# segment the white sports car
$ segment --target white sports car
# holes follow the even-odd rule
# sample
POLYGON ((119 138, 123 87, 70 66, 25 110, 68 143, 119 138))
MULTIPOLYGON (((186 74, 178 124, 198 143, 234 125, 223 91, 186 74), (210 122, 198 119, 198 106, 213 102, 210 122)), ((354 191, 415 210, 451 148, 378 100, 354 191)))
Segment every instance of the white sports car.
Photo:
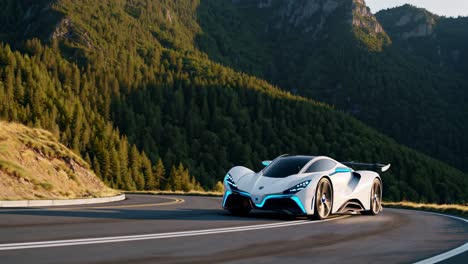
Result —
POLYGON ((377 215, 382 209, 382 180, 379 174, 373 171, 365 170, 356 171, 348 166, 369 167, 374 170, 387 171, 391 165, 345 162, 338 162, 328 157, 322 156, 294 156, 282 155, 272 161, 263 161, 264 169, 257 173, 247 168, 239 166, 230 169, 224 180, 223 208, 236 215, 246 215, 253 209, 282 211, 294 215, 302 215, 317 219, 324 219, 332 214, 360 212, 364 214, 377 215))

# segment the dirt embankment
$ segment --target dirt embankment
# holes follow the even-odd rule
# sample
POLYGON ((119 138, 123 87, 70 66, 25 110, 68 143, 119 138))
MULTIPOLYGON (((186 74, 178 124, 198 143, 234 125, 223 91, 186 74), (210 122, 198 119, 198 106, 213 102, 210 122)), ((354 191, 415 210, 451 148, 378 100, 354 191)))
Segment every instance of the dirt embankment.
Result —
POLYGON ((50 132, 39 129, 32 129, 19 124, 0 121, 0 200, 68 199, 102 197, 116 195, 117 191, 108 188, 90 169, 89 165, 76 154, 61 144, 57 140, 50 132))

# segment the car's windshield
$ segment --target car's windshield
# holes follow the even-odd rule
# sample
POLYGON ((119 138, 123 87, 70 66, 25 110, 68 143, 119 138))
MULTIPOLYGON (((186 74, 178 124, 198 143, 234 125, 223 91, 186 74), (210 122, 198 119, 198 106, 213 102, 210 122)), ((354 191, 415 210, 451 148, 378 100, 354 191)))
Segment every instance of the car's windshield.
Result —
POLYGON ((263 176, 275 178, 283 178, 297 173, 314 157, 304 156, 294 156, 290 157, 286 157, 280 158, 276 160, 271 164, 264 169, 263 176))

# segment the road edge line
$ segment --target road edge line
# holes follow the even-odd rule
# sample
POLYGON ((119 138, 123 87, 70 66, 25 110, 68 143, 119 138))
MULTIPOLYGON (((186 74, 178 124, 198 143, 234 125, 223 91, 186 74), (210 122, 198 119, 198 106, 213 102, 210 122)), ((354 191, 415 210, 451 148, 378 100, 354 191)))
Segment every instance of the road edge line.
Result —
MULTIPOLYGON (((431 264, 440 262, 456 256, 465 252, 468 251, 468 242, 466 242, 466 243, 458 247, 432 257, 425 259, 419 261, 412 264, 431 264)), ((421 210, 405 209, 403 210, 410 210, 427 213, 428 214, 436 215, 450 218, 462 221, 463 222, 468 223, 468 219, 456 216, 445 214, 426 211, 421 210)))

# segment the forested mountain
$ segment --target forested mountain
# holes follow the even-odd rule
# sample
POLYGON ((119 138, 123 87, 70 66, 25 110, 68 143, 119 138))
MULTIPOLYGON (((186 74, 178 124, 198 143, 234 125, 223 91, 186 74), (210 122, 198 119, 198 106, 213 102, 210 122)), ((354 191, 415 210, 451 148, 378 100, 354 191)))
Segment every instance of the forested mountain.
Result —
MULTIPOLYGON (((468 169, 468 141, 464 135, 468 134, 468 106, 465 102, 468 98, 468 83, 464 75, 455 73, 448 67, 440 67, 439 63, 422 58, 418 53, 435 45, 427 46, 422 41, 412 54, 401 48, 400 41, 379 22, 383 15, 373 16, 362 0, 302 0, 298 1, 264 0, 240 1, 202 1, 198 10, 198 19, 203 31, 197 38, 199 47, 214 60, 261 77, 282 88, 307 97, 326 102, 353 115, 367 124, 405 144, 449 163, 465 171, 468 169)), ((460 47, 467 47, 464 34, 468 26, 466 18, 445 19, 441 26, 447 34, 438 34, 442 42, 449 42, 460 47)), ((462 48, 447 48, 445 57, 458 56, 458 67, 463 67, 465 53, 462 48)))
MULTIPOLYGON (((432 158, 400 145, 345 113, 327 105, 286 92, 282 88, 320 99, 296 73, 321 74, 315 86, 336 89, 330 76, 354 72, 353 79, 343 81, 341 91, 335 94, 345 96, 344 101, 353 102, 353 96, 361 96, 366 105, 355 106, 376 120, 398 123, 405 137, 422 128, 408 123, 419 117, 430 128, 439 119, 448 123, 463 119, 449 107, 438 109, 445 100, 434 95, 433 112, 414 116, 412 111, 405 112, 407 105, 381 104, 376 99, 391 101, 394 94, 379 84, 391 81, 381 71, 379 80, 366 75, 376 64, 390 76, 406 75, 408 83, 415 85, 414 91, 398 90, 407 96, 420 98, 419 109, 427 109, 429 94, 420 94, 420 89, 436 89, 422 85, 426 77, 435 73, 429 71, 419 75, 379 61, 389 55, 390 39, 361 1, 348 1, 344 7, 340 1, 320 1, 321 8, 330 12, 325 18, 308 18, 294 23, 313 23, 314 19, 337 22, 316 27, 318 41, 305 38, 302 44, 295 33, 301 33, 294 26, 280 34, 274 34, 277 40, 265 41, 255 26, 267 16, 254 15, 258 9, 266 12, 284 1, 263 1, 254 7, 249 7, 256 1, 88 0, 77 1, 67 0, 7 0, 0 3, 0 104, 0 118, 48 129, 59 135, 61 141, 83 157, 106 183, 113 187, 128 189, 211 189, 232 165, 244 165, 259 169, 261 159, 272 158, 283 153, 329 155, 340 160, 379 161, 393 163, 392 171, 386 174, 384 194, 387 199, 444 202, 466 202, 468 198, 468 179, 464 173, 432 158), (302 57, 309 58, 329 44, 334 48, 305 64, 294 65, 302 57), (369 94, 356 85, 368 82, 367 77, 374 81, 374 91, 369 94), (349 52, 339 36, 352 39, 356 45, 349 52), (285 82, 272 78, 265 67, 275 67, 283 72, 271 71, 285 82), (328 59, 338 68, 320 67, 328 59), (381 117, 382 114, 398 110, 398 114, 381 117), (338 19, 347 12, 351 12, 348 20, 338 19), (452 114, 455 119, 445 120, 445 114, 452 114), (329 25, 337 35, 327 34, 329 25), (259 77, 266 78, 280 87, 276 87, 259 77), (407 119, 395 122, 402 115, 407 115, 407 119), (274 48, 285 51, 290 53, 275 53, 274 48)), ((458 81, 439 74, 441 80, 448 80, 447 89, 454 89, 458 81)), ((298 3, 312 1, 289 1, 291 10, 301 12, 298 3)), ((440 130, 435 130, 422 140, 434 141, 440 130)), ((457 130, 447 126, 448 133, 455 138, 457 130)))
POLYGON ((390 34, 396 45, 410 53, 424 58, 438 66, 459 72, 464 77, 468 79, 468 17, 453 18, 441 17, 431 13, 426 10, 409 5, 405 5, 397 8, 380 11, 376 15, 388 34, 390 34))

